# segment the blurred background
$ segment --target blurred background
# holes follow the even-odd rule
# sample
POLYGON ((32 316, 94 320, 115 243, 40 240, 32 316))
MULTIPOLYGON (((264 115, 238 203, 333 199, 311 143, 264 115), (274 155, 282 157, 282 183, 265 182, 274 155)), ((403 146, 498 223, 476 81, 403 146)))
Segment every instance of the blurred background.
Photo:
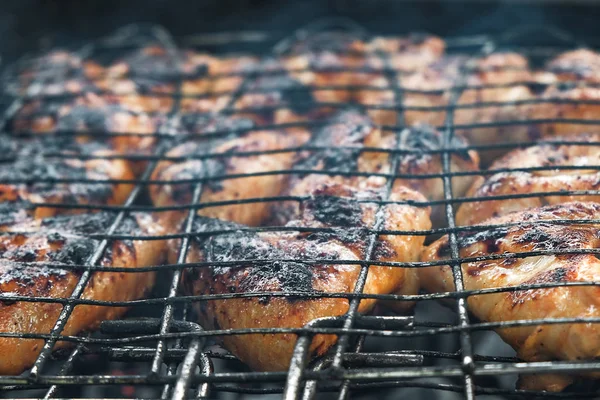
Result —
POLYGON ((448 36, 501 32, 509 27, 528 24, 541 24, 554 25, 570 31, 580 37, 600 37, 600 29, 597 22, 600 15, 600 2, 589 0, 514 0, 508 1, 474 0, 468 1, 448 0, 444 1, 344 0, 305 0, 301 1, 265 0, 93 0, 7 0, 0 3, 0 53, 6 61, 24 52, 55 44, 72 43, 73 40, 84 41, 95 36, 108 33, 123 25, 135 22, 160 23, 177 36, 202 32, 256 30, 284 33, 301 26, 317 18, 329 16, 349 16, 376 32, 401 33, 412 31, 425 31, 448 36))

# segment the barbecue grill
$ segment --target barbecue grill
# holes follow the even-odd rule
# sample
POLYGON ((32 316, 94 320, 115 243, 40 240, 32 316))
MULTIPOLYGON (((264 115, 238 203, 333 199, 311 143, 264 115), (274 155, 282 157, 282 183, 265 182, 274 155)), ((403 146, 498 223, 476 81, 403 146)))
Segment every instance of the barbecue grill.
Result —
MULTIPOLYGON (((153 169, 175 139, 170 122, 180 114, 181 90, 183 75, 174 77, 179 89, 170 95, 174 105, 155 134, 159 142, 153 155, 112 156, 138 161, 150 161, 124 206, 62 206, 101 209, 114 213, 114 222, 109 229, 94 236, 102 241, 93 258, 78 268, 84 271, 74 293, 67 299, 34 298, 3 294, 2 301, 54 302, 65 305, 60 317, 50 334, 15 334, 0 332, 1 337, 43 338, 46 342, 33 368, 19 376, 0 376, 1 397, 132 397, 155 398, 271 398, 300 399, 323 398, 362 398, 412 396, 422 398, 597 398, 600 393, 593 382, 577 384, 562 393, 536 392, 513 389, 517 374, 549 372, 568 373, 600 370, 600 363, 594 360, 580 361, 525 362, 514 357, 514 352, 495 335, 493 328, 539 324, 539 319, 496 323, 475 321, 468 313, 466 299, 472 295, 554 287, 565 284, 542 284, 482 290, 465 290, 462 282, 457 234, 473 228, 455 226, 453 205, 474 200, 452 196, 452 176, 484 174, 484 171, 458 173, 450 168, 451 155, 462 150, 451 147, 454 130, 491 127, 501 123, 454 125, 454 110, 487 105, 456 105, 460 94, 469 87, 462 78, 455 82, 444 126, 444 148, 434 153, 442 155, 444 173, 409 177, 413 179, 442 179, 445 199, 418 205, 443 205, 449 226, 418 232, 394 232, 426 236, 429 240, 442 234, 450 234, 453 273, 457 292, 409 296, 361 294, 370 258, 361 261, 362 270, 354 293, 313 294, 285 292, 195 296, 182 296, 178 286, 192 234, 195 210, 229 203, 201 203, 200 197, 210 178, 196 180, 190 205, 154 208, 143 195, 153 169), (182 238, 177 263, 145 268, 158 271, 162 278, 150 299, 122 303, 100 302, 79 298, 111 239, 155 240, 165 237, 133 237, 114 234, 125 216, 131 211, 162 212, 175 209, 188 210, 184 231, 170 237, 182 238), (350 311, 342 317, 316 319, 301 329, 250 329, 243 331, 207 331, 190 317, 192 301, 243 296, 340 297, 349 299, 350 311), (219 335, 294 332, 298 337, 292 361, 287 372, 253 372, 213 342, 219 335), (125 320, 103 322, 100 331, 81 336, 63 336, 62 331, 75 306, 83 304, 132 307, 125 320), (363 297, 400 301, 418 301, 414 316, 382 315, 359 315, 356 308, 363 297), (307 352, 313 335, 321 333, 338 334, 338 342, 326 356, 307 365, 307 352), (435 302, 444 298, 455 299, 454 315, 435 302), (73 347, 52 352, 58 340, 72 342, 73 347)), ((115 59, 121 54, 154 42, 166 48, 175 62, 179 62, 183 46, 204 49, 224 48, 229 52, 265 56, 286 54, 293 45, 326 31, 345 31, 365 39, 375 34, 350 19, 323 19, 291 33, 209 34, 174 38, 163 27, 131 24, 104 38, 88 43, 75 52, 84 60, 115 59)), ((470 55, 462 67, 466 74, 473 60, 503 49, 517 49, 536 63, 556 53, 585 44, 563 31, 545 26, 510 29, 501 34, 446 38, 449 52, 470 55)), ((27 57, 6 69, 3 129, 10 131, 13 116, 23 102, 42 98, 75 96, 68 93, 53 95, 39 92, 46 82, 68 74, 67 65, 44 71, 24 95, 12 90, 10 79, 21 68, 42 67, 27 57)), ((362 108, 391 110, 398 114, 398 125, 381 128, 399 133, 402 129, 403 113, 411 108, 404 107, 402 84, 370 89, 394 91, 395 106, 366 106, 362 108)), ((55 135, 110 137, 136 134, 105 131, 60 130, 55 135)), ((401 82, 402 72, 390 67, 389 54, 378 52, 389 82, 401 82)), ((598 124, 598 120, 553 120, 541 121, 522 120, 501 122, 509 127, 544 122, 598 124)), ((468 147, 481 152, 524 147, 536 143, 505 143, 468 147)), ((223 113, 232 114, 240 112, 231 106, 249 88, 244 84, 231 97, 223 113)), ((597 319, 545 320, 547 324, 600 323, 597 319)), ((370 232, 369 255, 373 251, 378 235, 382 233, 380 220, 370 232)), ((410 151, 399 147, 390 151, 394 166, 410 151)), ((428 263, 383 263, 400 268, 420 268, 428 263)), ((255 71, 242 76, 247 83, 263 73, 255 71)), ((386 174, 388 194, 396 174, 386 174)), ((239 132, 216 132, 206 138, 243 133, 239 132)), ((251 207, 254 202, 279 200, 258 198, 244 201, 251 207)), ((524 257, 538 254, 531 251, 505 257, 524 257)), ((147 71, 150 79, 165 79, 152 71, 147 71)), ((66 154, 47 154, 51 157, 74 157, 66 154)), ((342 109, 348 104, 327 104, 342 109)), ((555 195, 591 194, 562 192, 555 195)), ((214 261, 196 266, 219 265, 214 261)), ((75 180, 85 185, 95 181, 75 180)), ((303 197, 282 200, 304 201, 303 197)), ((305 148, 315 152, 326 148, 305 148)), ((299 123, 311 127, 317 123, 299 123)), ((595 281, 580 285, 598 285, 595 281)))

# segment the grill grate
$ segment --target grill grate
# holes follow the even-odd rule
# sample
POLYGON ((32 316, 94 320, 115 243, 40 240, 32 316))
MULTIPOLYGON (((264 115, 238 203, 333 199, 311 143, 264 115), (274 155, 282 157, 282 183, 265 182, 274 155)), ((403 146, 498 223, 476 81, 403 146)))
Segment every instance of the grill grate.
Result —
MULTIPOLYGON (((449 225, 424 231, 386 231, 381 228, 383 214, 379 211, 377 220, 369 232, 368 258, 357 263, 353 260, 330 260, 331 264, 360 264, 361 270, 354 293, 313 293, 295 292, 230 294, 185 296, 178 293, 178 287, 191 238, 202 234, 191 232, 197 209, 241 203, 237 201, 201 202, 203 188, 211 181, 272 174, 313 173, 332 174, 332 171, 292 170, 234 175, 214 175, 168 182, 194 184, 192 200, 188 205, 156 207, 147 205, 142 195, 147 185, 168 183, 149 179, 154 168, 160 160, 183 161, 182 157, 167 157, 164 153, 177 140, 169 130, 181 112, 181 99, 203 97, 182 93, 181 50, 169 34, 160 29, 127 28, 110 38, 77 51, 83 60, 97 58, 102 52, 117 53, 156 41, 167 50, 179 69, 173 93, 147 94, 143 96, 166 96, 174 100, 165 122, 154 135, 159 141, 156 152, 150 155, 77 156, 81 158, 121 159, 150 162, 139 179, 107 181, 136 184, 123 206, 37 203, 42 206, 106 210, 115 213, 114 221, 108 231, 90 236, 102 241, 87 264, 67 267, 84 272, 70 298, 58 299, 3 295, 1 300, 58 303, 64 306, 61 316, 50 334, 15 334, 0 332, 0 337, 40 338, 46 340, 42 352, 31 370, 22 376, 0 376, 0 389, 11 397, 28 395, 30 390, 49 399, 78 389, 78 396, 99 392, 85 392, 85 387, 148 387, 150 392, 134 392, 136 396, 166 398, 205 397, 234 398, 235 394, 259 395, 276 394, 287 399, 311 399, 319 392, 345 399, 349 393, 372 393, 377 390, 419 388, 427 393, 456 392, 470 399, 484 395, 504 397, 548 397, 567 398, 598 397, 593 387, 576 387, 564 393, 533 392, 497 386, 485 378, 527 372, 568 372, 600 370, 600 363, 594 360, 573 362, 524 362, 515 358, 479 354, 473 346, 473 336, 500 327, 538 325, 540 320, 500 322, 473 322, 467 311, 467 298, 476 295, 565 286, 597 286, 599 282, 546 283, 466 291, 462 282, 460 263, 503 258, 520 258, 548 254, 599 254, 596 249, 548 251, 539 250, 461 259, 457 242, 457 234, 487 229, 491 226, 463 227, 455 225, 453 205, 482 200, 452 195, 452 177, 486 175, 486 171, 451 171, 451 155, 466 149, 452 146, 455 130, 540 123, 598 124, 598 120, 526 120, 460 125, 454 123, 455 110, 500 105, 505 103, 458 104, 460 94, 471 88, 464 78, 471 62, 504 46, 526 50, 525 54, 534 56, 567 49, 579 44, 551 32, 546 35, 557 39, 555 48, 524 46, 517 41, 527 32, 508 33, 500 38, 479 37, 448 40, 449 50, 472 55, 461 68, 464 75, 451 87, 451 102, 445 107, 407 107, 402 103, 405 92, 432 93, 403 88, 400 80, 404 73, 391 67, 388 53, 376 53, 386 67, 375 72, 385 74, 388 87, 367 86, 369 90, 393 91, 396 105, 352 105, 367 110, 385 110, 397 113, 399 124, 380 128, 396 133, 398 146, 394 149, 364 148, 362 152, 388 152, 391 156, 392 171, 396 171, 401 158, 415 151, 399 147, 405 111, 448 111, 445 123, 440 127, 444 132, 444 148, 428 152, 442 155, 443 172, 423 175, 384 173, 378 175, 387 180, 387 199, 375 202, 381 211, 383 205, 400 203, 388 200, 396 178, 441 179, 444 186, 444 200, 413 203, 418 206, 443 205, 449 225), (126 302, 106 302, 80 299, 82 292, 111 240, 118 239, 156 240, 160 238, 182 238, 177 263, 138 269, 172 274, 164 291, 149 299, 126 302), (205 330, 188 319, 190 303, 198 300, 263 297, 348 298, 351 309, 345 316, 319 319, 302 328, 288 329, 205 330), (232 356, 208 350, 206 342, 219 335, 294 332, 299 336, 289 372, 247 372, 232 356), (451 264, 457 291, 450 293, 413 295, 413 296, 362 294, 369 266, 379 265, 410 268, 451 264), (442 262, 391 262, 369 261, 377 238, 383 234, 436 236, 449 233, 452 259, 442 262), (402 301, 418 301, 421 306, 443 298, 457 299, 458 322, 445 319, 422 320, 417 316, 364 316, 357 313, 359 301, 368 298, 402 301), (60 334, 76 305, 131 306, 136 313, 153 318, 104 322, 100 334, 79 337, 60 334), (185 228, 181 233, 167 236, 129 236, 115 233, 124 217, 133 211, 164 212, 174 210, 187 210, 185 228), (312 336, 322 333, 338 334, 339 339, 331 354, 306 368, 307 352, 312 336), (133 372, 95 371, 88 375, 76 372, 78 363, 84 364, 99 356, 116 363, 142 366, 133 372), (401 339, 434 341, 449 334, 460 346, 457 351, 436 351, 398 345, 401 339), (58 340, 75 343, 69 351, 62 350, 59 365, 51 361, 51 353, 58 340), (394 351, 371 351, 369 342, 393 341, 394 351)), ((53 69, 34 82, 24 96, 16 95, 2 122, 4 129, 11 130, 10 121, 25 101, 69 99, 77 94, 48 95, 39 92, 54 76, 63 76, 68 72, 53 69)), ((284 55, 293 44, 327 29, 342 27, 369 39, 371 35, 346 21, 315 25, 277 42, 267 35, 262 38, 276 44, 266 55, 284 55)), ((217 93, 230 96, 223 114, 273 111, 276 107, 242 109, 233 107, 241 95, 250 92, 249 83, 266 73, 254 71, 243 74, 243 82, 235 92, 217 93)), ((127 132, 59 130, 55 135, 109 137, 140 135, 127 132)), ((467 148, 482 151, 519 148, 536 143, 471 145, 467 148)), ((279 196, 272 198, 253 198, 240 201, 249 205, 263 201, 305 201, 304 196, 279 196)), ((543 320, 545 324, 576 323, 600 323, 600 318, 543 320)), ((249 227, 250 231, 323 231, 315 228, 249 227)), ((269 152, 327 151, 331 147, 307 145, 269 152)), ((257 128, 219 131, 203 136, 208 141, 257 128)), ((314 129, 326 123, 322 120, 284 124, 314 129)), ((596 191, 561 192, 544 193, 558 196, 600 194, 596 191)), ((551 220, 548 224, 599 223, 594 220, 551 220)), ((540 195, 529 193, 518 195, 492 196, 487 199, 524 198, 540 195)), ((63 179, 55 182, 96 183, 94 179, 63 179)), ((206 260, 193 266, 228 265, 224 262, 206 260)), ((548 140, 552 143, 596 146, 600 144, 548 140)), ((184 157, 206 160, 218 157, 212 153, 184 157)), ((517 168, 521 171, 545 171, 556 167, 517 168)), ((317 103, 321 106, 344 108, 349 105, 337 103, 317 103)), ((101 267, 105 271, 128 272, 127 268, 101 267)), ((237 156, 250 156, 266 152, 233 152, 237 156)), ((46 157, 73 158, 69 154, 51 153, 46 157)), ((260 126, 260 130, 281 129, 281 125, 260 126)), ((533 82, 515 82, 508 85, 494 85, 489 87, 516 86, 533 82)), ((323 86, 312 90, 341 89, 337 86, 323 86)), ((525 100, 513 104, 529 104, 541 100, 525 100)), ((266 260, 256 260, 247 264, 263 265, 266 260)), ((17 180, 2 180, 0 183, 24 183, 17 180)), ((53 268, 66 268, 63 264, 48 264, 53 268)), ((361 175, 334 171, 335 175, 361 175)), ((589 170, 599 170, 600 166, 585 166, 589 170)), ((323 260, 305 260, 317 265, 323 260)), ((558 104, 567 100, 546 100, 558 104)), ((574 166, 560 169, 579 169, 574 166)))

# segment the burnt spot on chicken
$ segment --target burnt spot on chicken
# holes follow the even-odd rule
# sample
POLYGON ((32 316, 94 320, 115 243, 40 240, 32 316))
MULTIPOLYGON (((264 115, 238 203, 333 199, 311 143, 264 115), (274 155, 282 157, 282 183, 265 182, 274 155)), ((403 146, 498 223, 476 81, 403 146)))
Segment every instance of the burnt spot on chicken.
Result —
POLYGON ((288 75, 284 74, 278 72, 255 78, 246 88, 247 92, 252 96, 253 102, 253 107, 277 107, 281 108, 286 107, 298 114, 306 114, 313 110, 316 101, 310 88, 288 75))
POLYGON ((59 251, 50 255, 50 260, 54 262, 76 265, 84 265, 89 258, 93 253, 98 244, 98 241, 91 240, 83 238, 78 238, 78 239, 66 241, 59 251))
POLYGON ((118 113, 128 113, 130 112, 115 104, 108 104, 101 107, 93 107, 86 105, 75 105, 65 114, 57 117, 57 130, 84 130, 104 132, 112 130, 112 118, 118 113))
MULTIPOLYGON (((29 296, 48 296, 59 297, 68 296, 72 287, 90 262, 100 243, 100 238, 90 238, 91 234, 102 234, 114 220, 114 215, 100 212, 96 214, 85 214, 74 216, 65 216, 36 220, 29 219, 11 227, 11 231, 0 234, 0 284, 3 289, 15 294, 29 296)), ((112 243, 104 254, 100 265, 113 265, 114 260, 112 254, 117 247, 121 250, 120 260, 136 261, 135 249, 131 241, 119 240, 112 243)), ((135 234, 141 230, 136 215, 125 217, 117 234, 135 234)), ((93 279, 89 282, 90 288, 99 283, 93 279)), ((108 278, 114 282, 115 276, 108 278)))
POLYGON ((547 83, 537 82, 528 82, 526 85, 527 87, 533 95, 538 96, 542 94, 548 88, 548 84, 547 83))
MULTIPOLYGON (((444 149, 444 134, 428 124, 419 124, 403 130, 400 135, 400 149, 413 152, 402 157, 403 164, 411 165, 420 162, 425 155, 431 157, 435 155, 440 155, 439 151, 444 149)), ((453 134, 451 138, 449 147, 453 149, 451 154, 468 161, 472 159, 467 149, 467 142, 460 136, 453 134)))
POLYGON ((24 221, 28 216, 30 214, 34 211, 35 207, 31 203, 27 202, 0 202, 0 229, 10 225, 24 221))
POLYGON ((304 202, 304 211, 310 213, 318 221, 328 226, 337 227, 359 227, 363 225, 363 213, 360 204, 355 199, 325 195, 317 195, 309 199, 304 202))
POLYGON ((73 163, 79 155, 92 155, 95 151, 108 148, 97 143, 78 144, 65 138, 59 138, 37 137, 29 140, 13 138, 2 135, 0 139, 6 148, 14 148, 13 152, 9 153, 12 157, 5 160, 0 160, 0 181, 11 182, 10 184, 25 186, 28 192, 34 193, 45 198, 52 198, 56 196, 63 202, 76 203, 79 198, 99 200, 111 198, 113 189, 112 185, 100 181, 87 183, 67 182, 60 182, 60 180, 67 179, 75 181, 88 179, 88 172, 84 163, 73 163), (73 154, 73 159, 45 156, 52 153, 61 154, 73 154))
POLYGON ((562 251, 579 248, 590 241, 594 239, 594 234, 591 230, 584 227, 570 226, 554 226, 547 224, 538 223, 533 225, 524 227, 516 233, 512 239, 516 244, 525 245, 529 244, 533 246, 533 249, 541 251, 562 251))
POLYGON ((396 252, 389 243, 389 242, 384 240, 378 239, 375 243, 372 258, 376 260, 389 259, 397 255, 396 252))
POLYGON ((550 226, 545 224, 522 226, 523 234, 520 233, 514 236, 513 240, 515 243, 522 244, 534 243, 538 246, 548 247, 553 248, 559 244, 561 239, 558 238, 548 232, 550 226))
MULTIPOLYGON (((209 267, 210 273, 216 283, 221 283, 224 287, 239 293, 248 293, 265 291, 302 292, 313 292, 313 268, 307 263, 288 261, 281 261, 292 258, 305 259, 304 257, 295 257, 261 239, 256 233, 237 230, 231 233, 222 233, 211 236, 197 236, 194 240, 198 243, 205 260, 211 262, 236 262, 236 266, 215 266, 209 267), (258 264, 255 260, 262 260, 258 264)), ((199 217, 195 224, 194 232, 198 233, 216 231, 242 229, 241 225, 203 217, 199 217)))
MULTIPOLYGON (((202 184, 214 192, 223 190, 222 180, 213 178, 226 174, 230 168, 231 158, 225 154, 210 158, 193 160, 192 162, 186 162, 182 169, 178 163, 171 166, 177 170, 177 180, 192 180, 188 183, 171 184, 172 197, 175 202, 190 201, 195 185, 202 184)), ((195 155, 206 155, 206 150, 196 143, 191 143, 189 149, 191 150, 185 155, 189 156, 195 155)), ((157 178, 162 179, 169 176, 169 166, 161 171, 157 178)))
POLYGON ((575 82, 560 82, 556 84, 555 88, 560 92, 567 92, 577 88, 578 84, 575 82))
MULTIPOLYGON (((49 233, 53 231, 61 232, 62 231, 89 237, 95 235, 101 235, 108 230, 115 219, 115 212, 99 212, 97 213, 84 214, 75 216, 59 216, 47 218, 41 220, 41 226, 49 233)), ((142 231, 140 226, 137 222, 138 214, 133 212, 130 216, 124 218, 119 225, 116 231, 117 234, 141 235, 142 231)))
POLYGON ((499 251, 500 242, 504 240, 510 228, 506 227, 497 227, 495 228, 487 229, 475 232, 469 231, 465 231, 457 233, 457 239, 459 248, 463 249, 475 244, 484 244, 490 253, 497 252, 499 251))
POLYGON ((183 114, 180 118, 180 130, 178 133, 185 135, 191 135, 195 134, 200 135, 206 134, 223 133, 223 136, 227 136, 232 133, 238 135, 246 132, 256 127, 256 123, 252 119, 239 116, 226 116, 195 113, 193 114, 183 114))
POLYGON ((301 155, 294 165, 296 169, 314 169, 321 164, 323 170, 334 172, 350 173, 358 170, 358 160, 364 145, 364 141, 371 132, 373 128, 373 123, 369 118, 354 110, 338 113, 327 126, 316 131, 310 141, 309 145, 313 146, 324 147, 324 149, 314 150, 307 155, 301 155), (341 148, 339 147, 356 147, 354 148, 341 148))

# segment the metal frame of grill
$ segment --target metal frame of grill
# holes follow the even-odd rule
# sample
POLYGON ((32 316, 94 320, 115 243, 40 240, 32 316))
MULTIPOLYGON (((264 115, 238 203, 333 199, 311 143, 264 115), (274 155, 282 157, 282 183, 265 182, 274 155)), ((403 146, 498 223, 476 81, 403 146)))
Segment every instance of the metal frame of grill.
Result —
MULTIPOLYGON (((105 209, 115 213, 115 219, 108 231, 93 237, 102 241, 87 265, 72 266, 83 271, 80 281, 68 299, 35 298, 3 295, 2 301, 34 301, 59 303, 65 305, 54 328, 49 334, 13 334, 1 332, 0 337, 40 338, 45 340, 45 346, 32 369, 22 376, 0 376, 0 390, 10 394, 26 393, 20 390, 41 389, 47 399, 59 395, 61 389, 71 386, 102 385, 144 385, 158 387, 161 398, 205 397, 220 392, 258 394, 281 393, 285 399, 313 398, 317 392, 336 393, 338 398, 346 398, 351 390, 367 391, 387 388, 412 387, 460 392, 469 400, 479 395, 496 395, 510 397, 596 397, 597 393, 589 390, 560 393, 546 393, 504 389, 478 385, 475 378, 503 374, 514 374, 528 372, 575 372, 600 370, 599 361, 524 362, 517 359, 479 355, 473 351, 472 332, 504 327, 538 324, 539 319, 496 323, 471 321, 466 304, 467 297, 477 294, 547 288, 565 284, 542 284, 482 290, 464 290, 460 265, 469 260, 459 257, 456 234, 490 227, 456 227, 454 221, 453 204, 477 200, 453 197, 451 178, 460 175, 484 175, 486 171, 456 172, 450 171, 450 157, 457 149, 451 148, 451 140, 456 129, 549 122, 562 123, 598 124, 598 120, 525 120, 456 126, 453 119, 455 109, 500 105, 504 103, 457 105, 460 94, 468 87, 463 76, 451 89, 451 101, 447 107, 416 107, 424 111, 447 110, 447 118, 443 127, 445 148, 434 153, 442 154, 443 172, 409 177, 418 179, 440 178, 444 185, 444 200, 426 202, 420 205, 444 204, 449 227, 414 232, 410 231, 385 232, 381 230, 381 214, 370 232, 369 255, 379 234, 418 235, 450 234, 452 259, 439 264, 452 265, 457 292, 409 296, 361 294, 369 265, 388 265, 401 268, 415 268, 433 265, 422 263, 381 263, 364 260, 354 293, 307 294, 303 293, 262 293, 201 296, 182 296, 178 294, 178 284, 192 234, 192 225, 198 208, 229 204, 225 202, 205 204, 199 202, 205 182, 212 179, 219 180, 240 176, 205 177, 194 181, 193 199, 190 205, 156 208, 138 202, 145 186, 161 182, 150 182, 150 174, 158 161, 167 159, 164 154, 174 137, 166 131, 156 131, 159 143, 154 154, 149 156, 108 156, 114 158, 151 161, 141 177, 133 181, 104 181, 136 184, 125 205, 117 206, 39 204, 55 206, 105 209), (131 211, 166 211, 176 209, 188 209, 184 232, 169 237, 183 238, 177 264, 143 268, 138 270, 173 271, 166 296, 124 303, 91 301, 79 299, 111 239, 156 239, 165 237, 134 237, 114 234, 122 220, 131 211), (190 302, 218 298, 266 296, 341 297, 349 299, 350 309, 346 316, 318 319, 300 329, 249 329, 242 331, 208 331, 188 320, 190 302), (203 348, 207 338, 225 334, 293 332, 299 335, 289 372, 216 372, 212 362, 217 359, 232 360, 233 356, 218 354, 203 348), (420 322, 412 316, 364 316, 355 312, 362 298, 423 301, 450 298, 457 299, 458 323, 420 322), (81 304, 163 308, 159 319, 129 319, 102 323, 101 336, 62 336, 61 332, 74 308, 81 304), (392 338, 434 337, 453 333, 459 336, 460 350, 452 353, 398 348, 392 352, 373 353, 363 351, 364 340, 369 337, 392 338), (73 371, 79 358, 102 353, 112 361, 143 362, 148 368, 145 374, 79 375, 73 371), (307 348, 312 336, 320 333, 338 334, 340 338, 329 355, 305 368, 307 348), (58 340, 75 343, 56 372, 47 373, 53 348, 58 340), (440 384, 427 380, 436 377, 454 377, 460 380, 458 384, 440 384), (450 359, 452 365, 423 366, 426 360, 450 359)), ((482 37, 447 39, 448 47, 470 53, 473 59, 494 52, 498 47, 511 43, 526 32, 515 31, 498 38, 482 37)), ((78 51, 82 59, 90 59, 102 51, 108 52, 141 46, 139 28, 131 27, 106 40, 101 40, 78 51)), ((366 37, 372 35, 345 19, 315 24, 276 43, 269 55, 281 55, 296 41, 327 29, 342 28, 366 37)), ((24 100, 58 98, 73 94, 43 95, 38 92, 41 85, 59 71, 52 70, 32 84, 26 96, 18 96, 8 108, 0 125, 7 130, 9 120, 24 100)), ((394 91, 397 107, 357 105, 366 109, 383 109, 397 111, 400 122, 398 126, 381 126, 397 133, 401 131, 405 107, 401 101, 407 89, 395 84, 387 88, 371 87, 367 89, 394 91)), ((180 60, 180 49, 173 38, 161 28, 150 28, 151 39, 165 47, 174 60, 180 60)), ((247 91, 247 83, 261 73, 254 72, 244 77, 244 81, 230 99, 223 113, 249 111, 231 108, 238 97, 247 91)), ((579 45, 568 36, 549 30, 545 33, 558 43, 561 51, 579 45)), ((390 82, 397 82, 403 73, 389 67, 389 54, 377 53, 387 67, 382 71, 390 82)), ((176 83, 173 106, 167 117, 177 116, 182 97, 182 75, 176 83)), ((363 151, 391 152, 394 167, 409 150, 400 148, 390 150, 364 147, 363 151)), ((59 131, 59 135, 93 135, 100 137, 131 135, 126 133, 93 132, 59 131)), ((600 318, 543 320, 547 324, 570 323, 600 323, 600 318)), ((496 145, 468 147, 477 150, 524 147, 528 143, 504 143, 496 145)), ((266 199, 247 199, 245 203, 282 200, 304 201, 304 198, 279 197, 266 199)), ((246 37, 233 35, 217 36, 224 44, 241 39, 244 49, 246 37)), ((324 147, 304 146, 282 151, 323 151, 324 147)), ((388 195, 398 173, 386 174, 388 195)), ((526 257, 544 253, 532 252, 489 257, 526 257)), ((535 54, 556 48, 520 48, 535 54)), ((598 194, 594 192, 560 192, 555 195, 598 194)), ((274 40, 269 34, 252 37, 260 41, 274 40)), ((589 223, 589 221, 558 220, 551 223, 589 223)), ((62 182, 93 183, 97 180, 63 180, 62 182)), ((228 135, 233 132, 218 132, 206 138, 228 135)), ((303 126, 316 127, 320 122, 298 123, 303 126)), ((105 271, 128 271, 122 268, 101 268, 105 271)), ((332 90, 337 86, 322 86, 317 90, 332 90)), ((597 281, 569 285, 599 285, 597 281)), ((349 264, 348 260, 332 260, 331 263, 349 264)), ((465 72, 471 67, 468 60, 462 67, 465 72)), ((73 157, 65 154, 48 154, 54 157, 73 157)), ((597 249, 576 252, 598 254, 597 249)), ((209 262, 199 263, 199 267, 218 264, 209 262)), ((215 40, 215 36, 204 36, 205 41, 215 40)), ((540 196, 535 192, 518 197, 540 196)), ((346 107, 342 102, 327 106, 346 107)), ((280 126, 254 127, 263 130, 280 126)), ((197 156, 205 160, 213 155, 197 156)), ((275 173, 299 173, 295 170, 275 173)), ((233 153, 240 156, 254 153, 233 153)))

